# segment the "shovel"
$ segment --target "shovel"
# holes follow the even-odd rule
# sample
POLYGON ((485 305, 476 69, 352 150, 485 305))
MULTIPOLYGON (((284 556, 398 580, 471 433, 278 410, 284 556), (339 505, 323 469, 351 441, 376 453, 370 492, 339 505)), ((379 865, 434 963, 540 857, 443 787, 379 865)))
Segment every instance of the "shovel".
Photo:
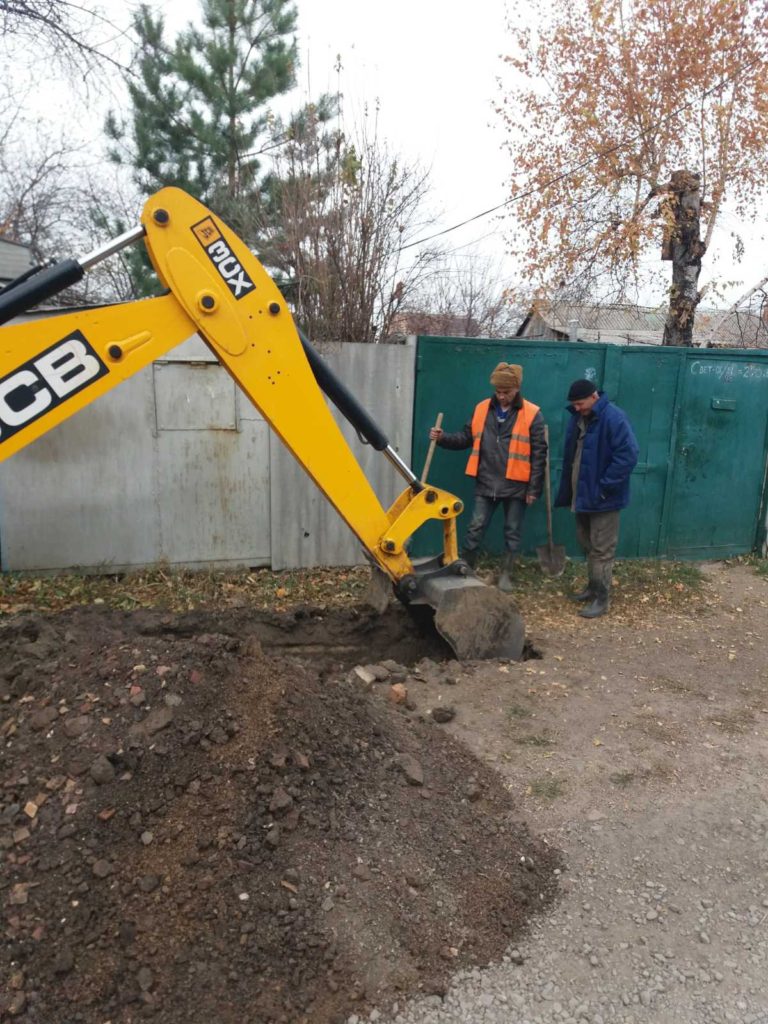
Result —
MULTIPOLYGON (((421 478, 421 483, 425 485, 437 443, 436 440, 432 440, 430 443, 421 478)), ((442 426, 443 414, 441 411, 437 416, 435 424, 435 428, 438 429, 442 426)))
POLYGON ((545 495, 547 518, 548 543, 537 547, 537 554, 540 566, 545 574, 554 577, 562 575, 565 567, 565 546, 553 544, 552 508, 550 472, 549 435, 548 426, 544 426, 547 449, 545 475, 545 495))

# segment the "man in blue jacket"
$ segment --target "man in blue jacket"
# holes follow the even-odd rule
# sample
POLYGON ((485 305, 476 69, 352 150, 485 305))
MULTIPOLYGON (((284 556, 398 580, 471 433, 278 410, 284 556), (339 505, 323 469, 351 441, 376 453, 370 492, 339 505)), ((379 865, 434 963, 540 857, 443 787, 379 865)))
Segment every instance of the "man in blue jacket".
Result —
POLYGON ((612 573, 618 539, 620 511, 629 504, 629 479, 638 459, 638 444, 625 413, 610 402, 592 381, 582 379, 572 382, 568 394, 572 418, 567 428, 561 481, 555 504, 560 507, 570 507, 575 514, 578 540, 586 555, 588 566, 588 584, 584 591, 574 596, 574 600, 586 604, 579 614, 586 618, 599 617, 608 611, 612 573))

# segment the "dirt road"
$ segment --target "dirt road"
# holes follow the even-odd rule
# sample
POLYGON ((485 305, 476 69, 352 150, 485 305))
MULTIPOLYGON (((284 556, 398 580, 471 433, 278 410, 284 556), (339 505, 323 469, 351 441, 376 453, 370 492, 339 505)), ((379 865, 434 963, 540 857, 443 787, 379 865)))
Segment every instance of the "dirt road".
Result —
POLYGON ((708 581, 703 598, 681 614, 621 602, 612 617, 587 624, 573 615, 556 628, 548 617, 545 634, 530 620, 531 635, 543 658, 518 665, 477 665, 450 688, 434 682, 424 686, 420 700, 429 705, 450 703, 457 711, 447 729, 499 771, 531 830, 564 853, 561 899, 553 910, 533 923, 531 934, 519 944, 517 960, 460 979, 440 1006, 424 1004, 402 1013, 401 1020, 456 1022, 590 1021, 594 1024, 717 1024, 768 1021, 768 582, 746 566, 717 564, 704 567, 708 581))

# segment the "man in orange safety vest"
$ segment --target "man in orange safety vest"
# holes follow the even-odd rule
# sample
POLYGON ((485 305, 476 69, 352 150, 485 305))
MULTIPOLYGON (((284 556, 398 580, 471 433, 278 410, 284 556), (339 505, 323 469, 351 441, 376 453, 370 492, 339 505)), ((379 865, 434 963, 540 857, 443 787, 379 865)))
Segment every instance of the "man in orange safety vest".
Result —
POLYGON ((506 593, 513 589, 511 574, 519 547, 525 510, 540 496, 543 488, 547 449, 544 420, 539 407, 523 398, 520 392, 523 374, 522 366, 501 362, 489 377, 495 393, 477 404, 471 419, 460 432, 448 433, 433 427, 428 434, 440 447, 456 450, 472 448, 465 472, 475 478, 475 503, 461 555, 473 569, 476 564, 480 545, 497 506, 503 505, 505 553, 498 585, 506 593))

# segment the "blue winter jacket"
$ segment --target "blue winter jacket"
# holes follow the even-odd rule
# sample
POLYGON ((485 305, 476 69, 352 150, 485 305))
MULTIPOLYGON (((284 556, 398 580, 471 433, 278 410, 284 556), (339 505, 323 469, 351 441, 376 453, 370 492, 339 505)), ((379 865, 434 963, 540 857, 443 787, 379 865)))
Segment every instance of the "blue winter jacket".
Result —
MULTIPOLYGON (((629 478, 638 460, 638 445, 631 426, 624 412, 599 392, 600 397, 593 407, 584 438, 575 505, 575 512, 590 513, 623 509, 629 504, 629 478)), ((579 414, 569 405, 572 417, 567 427, 562 475, 555 505, 569 507, 572 503, 572 469, 576 446, 579 414)))

